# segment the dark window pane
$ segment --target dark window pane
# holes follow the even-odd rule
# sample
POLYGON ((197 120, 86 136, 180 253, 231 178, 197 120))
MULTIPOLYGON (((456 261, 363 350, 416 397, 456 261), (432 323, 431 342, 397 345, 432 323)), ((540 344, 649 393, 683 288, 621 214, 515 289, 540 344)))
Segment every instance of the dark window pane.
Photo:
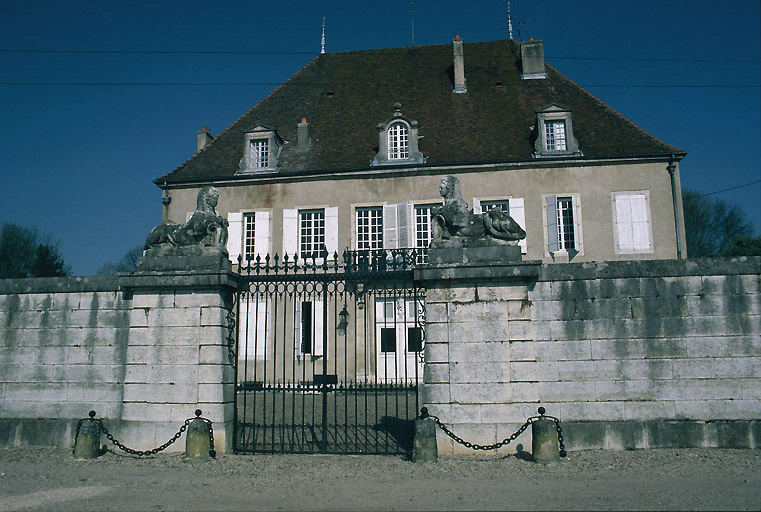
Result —
POLYGON ((420 352, 422 349, 422 329, 419 327, 409 327, 407 336, 408 346, 407 348, 408 352, 420 352))
POLYGON ((381 328, 381 352, 387 353, 391 353, 396 352, 396 332, 395 328, 381 328))
POLYGON ((312 301, 306 301, 302 303, 301 316, 301 350, 303 354, 312 354, 312 332, 313 328, 312 315, 312 301))

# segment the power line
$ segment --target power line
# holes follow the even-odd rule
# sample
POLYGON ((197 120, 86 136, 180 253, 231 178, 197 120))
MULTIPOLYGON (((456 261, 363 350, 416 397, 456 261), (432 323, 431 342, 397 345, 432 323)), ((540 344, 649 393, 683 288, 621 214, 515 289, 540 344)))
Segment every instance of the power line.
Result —
POLYGON ((721 193, 733 190, 750 186, 759 183, 761 183, 761 179, 744 184, 708 193, 698 195, 693 197, 703 197, 721 193))
MULTIPOLYGON (((50 82, 28 81, 0 81, 0 86, 103 86, 107 87, 114 86, 246 86, 278 86, 283 85, 301 87, 306 86, 323 87, 332 86, 336 83, 310 83, 256 82, 83 82, 50 82)), ((715 88, 719 89, 736 88, 761 88, 761 84, 578 84, 583 87, 588 88, 598 87, 603 88, 691 88, 710 89, 715 88)), ((469 86, 476 87, 495 87, 517 86, 520 84, 501 84, 497 86, 493 84, 474 84, 469 82, 469 86)), ((352 85, 356 86, 367 85, 375 85, 371 83, 353 82, 340 84, 345 86, 352 85)))
MULTIPOLYGON (((315 51, 299 51, 223 50, 103 50, 85 49, 81 50, 67 49, 15 49, 5 48, 0 50, 1 53, 40 54, 126 55, 315 55, 315 51)), ((761 59, 717 59, 695 58, 605 57, 599 56, 545 56, 546 59, 567 60, 614 61, 649 62, 684 62, 707 63, 760 63, 761 59)), ((390 56, 409 55, 408 51, 400 52, 372 50, 356 50, 355 53, 379 56, 390 56)), ((424 50, 417 50, 415 54, 420 56, 441 55, 441 52, 428 52, 424 50)), ((469 52, 469 55, 477 56, 486 54, 469 52)))

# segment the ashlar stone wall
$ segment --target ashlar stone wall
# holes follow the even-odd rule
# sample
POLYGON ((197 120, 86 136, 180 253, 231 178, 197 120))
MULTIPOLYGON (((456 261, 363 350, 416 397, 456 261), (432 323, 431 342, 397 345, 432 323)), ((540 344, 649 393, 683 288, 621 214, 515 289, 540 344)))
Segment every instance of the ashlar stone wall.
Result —
MULTIPOLYGON (((181 272, 147 272, 111 278, 68 278, 9 280, 0 281, 0 445, 72 445, 77 421, 94 409, 115 437, 133 449, 148 450, 167 442, 198 407, 214 422, 216 450, 230 451, 232 439, 234 371, 228 359, 228 311, 231 307, 231 291, 236 285, 228 272, 181 272)), ((179 443, 169 450, 184 450, 179 443)))
POLYGON ((101 416, 115 418, 121 417, 129 334, 131 301, 123 299, 118 289, 116 278, 90 278, 0 280, 0 415, 0 444, 58 444, 71 439, 73 421, 58 423, 59 419, 73 419, 86 417, 89 410, 95 408, 101 416))
MULTIPOLYGON (((613 449, 688 446, 761 447, 761 257, 705 260, 592 263, 536 266, 532 276, 531 265, 494 267, 444 266, 419 274, 427 285, 426 368, 422 402, 460 435, 473 442, 489 444, 507 437, 541 406, 562 420, 569 449, 613 449)), ((439 449, 442 453, 469 452, 439 433, 439 449)), ((518 442, 530 447, 529 433, 518 442)))

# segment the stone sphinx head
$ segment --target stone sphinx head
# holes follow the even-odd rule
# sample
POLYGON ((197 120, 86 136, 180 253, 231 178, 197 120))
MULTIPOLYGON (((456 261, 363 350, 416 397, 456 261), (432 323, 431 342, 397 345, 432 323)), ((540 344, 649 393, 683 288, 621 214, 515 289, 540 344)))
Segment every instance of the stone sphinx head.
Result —
POLYGON ((208 186, 200 189, 197 198, 197 203, 196 210, 206 212, 215 212, 215 208, 218 204, 219 194, 218 190, 212 186, 208 186))
POLYGON ((462 198, 461 185, 459 179, 453 176, 448 176, 441 179, 439 190, 441 195, 445 200, 445 204, 462 198))

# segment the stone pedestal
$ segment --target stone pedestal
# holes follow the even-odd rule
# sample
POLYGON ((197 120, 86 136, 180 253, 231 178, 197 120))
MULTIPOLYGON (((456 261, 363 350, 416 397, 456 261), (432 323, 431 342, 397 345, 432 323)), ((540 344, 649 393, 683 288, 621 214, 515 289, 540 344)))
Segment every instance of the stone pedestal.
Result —
MULTIPOLYGON (((213 421, 215 447, 218 452, 230 452, 232 445, 234 386, 234 368, 229 358, 228 341, 235 334, 228 329, 228 314, 233 304, 233 292, 238 287, 228 259, 217 249, 198 247, 186 248, 149 249, 140 263, 138 273, 119 275, 119 287, 124 295, 132 300, 129 337, 125 365, 124 395, 119 428, 109 428, 120 441, 131 448, 145 450, 159 446, 172 437, 187 419, 194 417, 195 409, 201 409, 205 417, 213 421)), ((166 451, 183 451, 182 442, 170 446, 166 451)))
MULTIPOLYGON (((415 276, 426 288, 426 333, 424 383, 422 389, 423 404, 456 434, 466 440, 478 444, 492 444, 507 437, 525 422, 535 411, 524 406, 511 406, 511 368, 510 345, 512 340, 525 340, 529 334, 530 313, 528 291, 539 275, 540 262, 525 262, 520 259, 520 247, 511 245, 498 245, 487 240, 455 247, 433 245, 429 253, 430 264, 415 270, 415 276)), ((438 431, 438 454, 473 453, 470 449, 455 443, 442 432, 438 431)), ((515 452, 517 444, 525 444, 530 438, 519 440, 499 450, 505 452, 515 452)))

